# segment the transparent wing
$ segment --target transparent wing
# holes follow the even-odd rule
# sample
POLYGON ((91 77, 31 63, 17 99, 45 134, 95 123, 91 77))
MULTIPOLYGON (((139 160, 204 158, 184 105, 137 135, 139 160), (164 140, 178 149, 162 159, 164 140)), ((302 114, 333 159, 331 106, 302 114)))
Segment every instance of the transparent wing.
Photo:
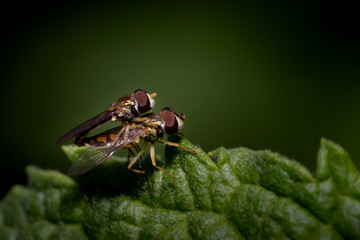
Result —
POLYGON ((120 150, 116 147, 111 147, 107 148, 103 148, 101 149, 95 148, 88 148, 71 166, 68 173, 70 176, 74 176, 82 174, 90 170, 103 162, 110 157, 118 150, 120 150))
POLYGON ((113 155, 117 151, 126 148, 130 147, 141 135, 144 129, 139 129, 133 129, 126 131, 119 136, 119 140, 113 145, 108 147, 96 148, 88 148, 72 165, 69 170, 69 175, 74 176, 82 174, 90 170, 103 162, 113 155))

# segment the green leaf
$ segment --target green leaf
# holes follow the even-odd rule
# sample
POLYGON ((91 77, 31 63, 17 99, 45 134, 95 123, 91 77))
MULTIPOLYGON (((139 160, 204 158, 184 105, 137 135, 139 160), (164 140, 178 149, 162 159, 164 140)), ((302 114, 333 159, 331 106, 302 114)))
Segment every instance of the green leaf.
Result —
MULTIPOLYGON (((128 170, 127 159, 112 157, 89 172, 75 178, 71 178, 57 171, 43 170, 33 167, 27 167, 28 187, 15 185, 0 203, 0 239, 203 239, 360 239, 360 176, 349 156, 340 146, 322 138, 318 155, 318 165, 315 177, 300 164, 276 153, 268 151, 254 151, 243 147, 232 149, 219 148, 207 154, 186 140, 175 136, 170 139, 196 151, 196 155, 176 147, 165 147, 165 162, 157 155, 157 164, 167 170, 175 179, 175 185, 168 174, 153 167, 148 155, 141 161, 141 168, 147 172, 151 186, 151 194, 144 176, 128 170)), ((63 150, 73 163, 85 149, 72 146, 64 146, 63 150)))

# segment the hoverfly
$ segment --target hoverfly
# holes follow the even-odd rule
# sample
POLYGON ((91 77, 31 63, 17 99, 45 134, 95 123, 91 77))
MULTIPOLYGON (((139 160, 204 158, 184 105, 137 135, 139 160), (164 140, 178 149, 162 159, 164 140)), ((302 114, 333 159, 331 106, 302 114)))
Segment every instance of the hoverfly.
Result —
POLYGON ((146 151, 150 142, 150 155, 153 166, 163 171, 169 175, 174 183, 174 179, 170 173, 156 164, 154 143, 157 142, 164 144, 181 148, 192 153, 196 153, 196 151, 187 148, 175 143, 163 139, 164 135, 176 134, 180 134, 179 130, 183 127, 185 116, 184 114, 178 114, 170 108, 163 108, 160 112, 160 114, 150 113, 134 119, 133 121, 91 137, 85 137, 83 140, 84 145, 88 147, 88 148, 72 165, 69 170, 69 175, 74 176, 82 174, 90 170, 103 162, 116 152, 123 149, 126 149, 135 157, 129 162, 128 169, 136 173, 145 174, 145 171, 131 168, 141 157, 146 151), (135 149, 138 153, 135 155, 131 149, 135 149))
POLYGON ((148 94, 145 90, 137 89, 133 94, 128 96, 124 96, 120 98, 108 107, 105 111, 83 123, 68 132, 58 139, 56 143, 61 143, 75 136, 74 143, 79 146, 83 146, 85 144, 83 141, 90 132, 96 128, 106 123, 113 121, 129 122, 135 117, 136 117, 151 110, 154 107, 155 103, 154 97, 156 96, 156 93, 148 94))

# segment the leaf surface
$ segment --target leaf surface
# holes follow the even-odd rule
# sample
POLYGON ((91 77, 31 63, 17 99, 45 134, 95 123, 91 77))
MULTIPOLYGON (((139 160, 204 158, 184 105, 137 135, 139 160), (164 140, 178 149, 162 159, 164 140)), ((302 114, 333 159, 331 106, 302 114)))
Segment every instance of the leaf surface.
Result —
MULTIPOLYGON (((26 187, 15 185, 0 203, 0 239, 360 239, 360 176, 349 156, 340 146, 322 138, 318 155, 318 165, 315 177, 300 164, 281 155, 267 150, 255 151, 242 147, 231 149, 219 148, 207 154, 185 139, 173 136, 172 141, 177 141, 182 145, 198 152, 194 154, 172 146, 165 149, 165 161, 157 157, 157 164, 165 168, 174 177, 175 185, 165 171, 154 170, 148 155, 141 161, 141 168, 147 172, 151 186, 152 196, 144 177, 128 170, 126 159, 113 157, 89 172, 75 178, 71 178, 57 171, 43 170, 31 166, 27 168, 28 183, 26 187)), ((72 146, 64 146, 63 149, 71 161, 75 161, 85 149, 72 146)))

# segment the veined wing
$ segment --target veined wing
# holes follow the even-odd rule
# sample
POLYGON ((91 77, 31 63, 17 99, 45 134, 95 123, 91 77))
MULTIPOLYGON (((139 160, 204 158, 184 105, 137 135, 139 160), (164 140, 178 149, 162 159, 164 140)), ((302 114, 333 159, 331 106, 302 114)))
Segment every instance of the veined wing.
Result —
MULTIPOLYGON (((139 128, 134 129, 129 129, 124 131, 119 136, 119 140, 115 142, 113 146, 98 148, 93 148, 89 147, 72 165, 69 170, 69 175, 74 176, 82 174, 90 170, 103 162, 113 155, 117 151, 122 149, 131 147, 141 136, 143 129, 139 128)), ((108 132, 113 132, 111 128, 108 132)), ((129 125, 124 126, 129 128, 129 125)))
POLYGON ((61 143, 77 135, 82 133, 86 134, 88 132, 105 123, 111 121, 112 116, 111 111, 107 110, 81 124, 68 132, 64 135, 58 139, 56 143, 61 143))
POLYGON ((84 173, 90 170, 98 165, 113 155, 117 150, 116 148, 111 147, 109 148, 104 148, 100 149, 94 148, 88 148, 71 166, 68 173, 71 176, 76 176, 84 173))

